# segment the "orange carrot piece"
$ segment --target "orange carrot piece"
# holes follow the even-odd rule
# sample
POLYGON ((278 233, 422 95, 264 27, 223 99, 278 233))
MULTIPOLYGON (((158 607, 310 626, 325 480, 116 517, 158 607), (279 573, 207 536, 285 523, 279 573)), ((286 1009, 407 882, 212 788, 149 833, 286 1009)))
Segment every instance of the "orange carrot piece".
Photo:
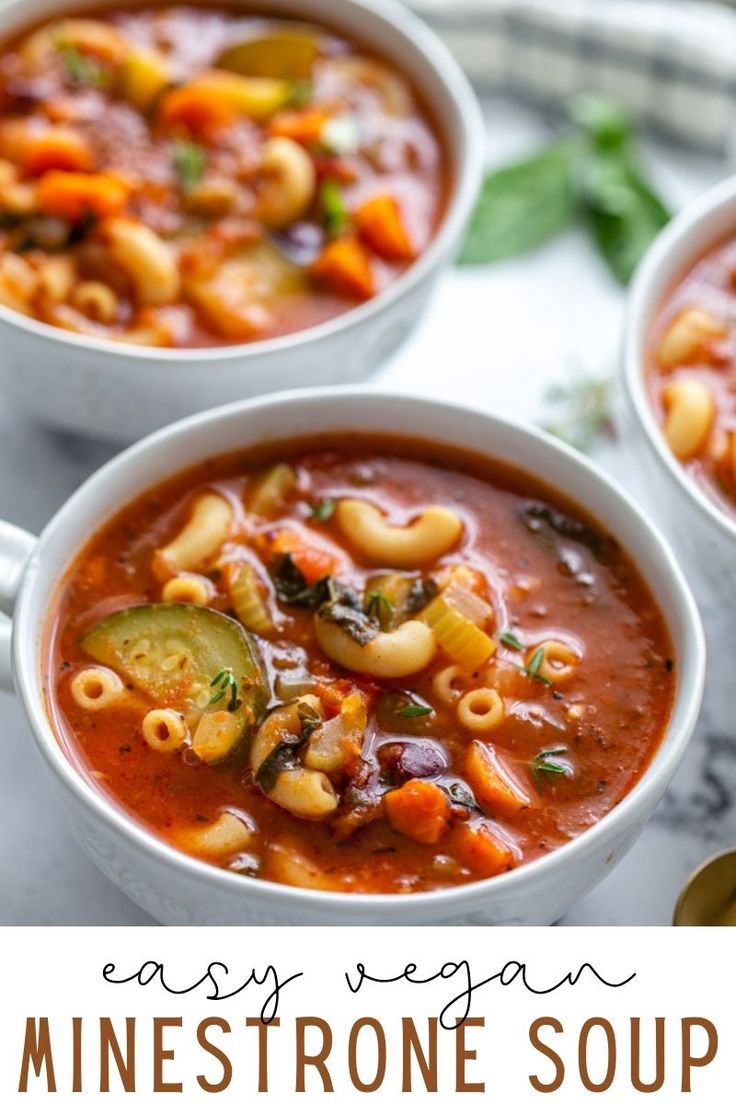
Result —
POLYGON ((130 194, 130 186, 118 177, 106 174, 88 174, 53 170, 44 174, 39 181, 36 201, 39 211, 78 221, 90 214, 100 217, 118 214, 124 209, 130 194))
POLYGON ((165 94, 161 101, 158 112, 159 121, 165 126, 180 125, 193 132, 201 135, 228 125, 236 118, 237 112, 233 105, 220 95, 216 88, 203 88, 200 83, 192 82, 172 89, 165 94))
POLYGON ((446 832, 451 814, 449 801, 441 789, 434 783, 414 778, 397 789, 388 792, 384 799, 386 813, 391 827, 396 831, 419 843, 426 844, 436 844, 446 832))
POLYGON ((354 220, 361 236, 378 255, 388 260, 399 261, 412 260, 416 255, 416 250, 409 235, 398 203, 391 195, 381 194, 373 197, 358 207, 354 214, 354 220))
POLYGON ((475 874, 482 877, 492 877, 509 870, 517 865, 517 859, 510 845, 483 823, 474 825, 460 822, 453 828, 449 848, 458 860, 475 874))
POLYGON ((21 149, 21 163, 24 170, 29 176, 40 176, 51 170, 86 172, 93 168, 93 155, 89 144, 84 136, 70 127, 52 126, 38 132, 30 131, 26 136, 21 149))
POLYGON ((502 816, 515 814, 529 806, 530 802, 522 787, 503 763, 494 749, 478 740, 473 740, 466 752, 463 765, 463 774, 484 811, 502 816))
POLYGON ((352 237, 346 237, 328 243, 311 266, 311 272, 314 277, 330 285, 339 293, 361 299, 371 298, 376 292, 376 283, 369 254, 361 242, 352 237))
POLYGON ((266 536, 267 552, 270 556, 282 556, 288 553, 304 576, 307 583, 312 584, 334 572, 337 566, 337 561, 327 550, 308 543, 298 532, 289 528, 283 528, 266 536))
POLYGON ((320 141, 324 126, 331 116, 331 112, 323 108, 311 108, 303 110, 290 110, 278 112, 270 121, 268 128, 271 135, 287 137, 305 146, 317 145, 320 141))

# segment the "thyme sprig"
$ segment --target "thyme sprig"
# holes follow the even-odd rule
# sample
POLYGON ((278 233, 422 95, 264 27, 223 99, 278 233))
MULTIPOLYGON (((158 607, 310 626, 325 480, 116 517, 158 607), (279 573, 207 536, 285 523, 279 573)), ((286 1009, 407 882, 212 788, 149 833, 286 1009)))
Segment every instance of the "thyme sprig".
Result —
POLYGON ((219 670, 210 683, 210 688, 217 688, 208 703, 207 709, 219 703, 229 694, 230 700, 227 705, 227 710, 234 713, 239 705, 238 684, 231 667, 219 670))

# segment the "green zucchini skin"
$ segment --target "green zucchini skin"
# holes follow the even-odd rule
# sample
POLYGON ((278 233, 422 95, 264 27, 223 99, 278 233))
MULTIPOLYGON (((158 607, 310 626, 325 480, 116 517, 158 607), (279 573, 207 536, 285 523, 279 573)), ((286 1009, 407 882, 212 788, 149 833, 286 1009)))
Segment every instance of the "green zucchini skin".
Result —
POLYGON ((90 658, 116 671, 124 681, 151 698, 154 706, 175 708, 185 715, 225 709, 231 697, 226 692, 217 703, 209 704, 221 687, 211 687, 212 679, 225 668, 231 669, 237 686, 238 707, 233 712, 241 723, 232 742, 217 762, 223 761, 239 748, 261 721, 270 697, 266 670, 259 648, 252 636, 233 618, 212 609, 183 603, 151 603, 127 608, 109 616, 88 630, 80 639, 80 646, 90 658))

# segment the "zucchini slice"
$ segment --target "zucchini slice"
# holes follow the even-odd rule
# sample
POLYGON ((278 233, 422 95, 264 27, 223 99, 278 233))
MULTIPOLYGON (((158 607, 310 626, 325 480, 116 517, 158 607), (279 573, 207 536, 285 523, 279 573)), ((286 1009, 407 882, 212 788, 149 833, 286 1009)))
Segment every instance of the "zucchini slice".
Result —
POLYGON ((193 728, 204 713, 228 711, 239 723, 224 726, 227 736, 215 751, 210 750, 206 758, 209 763, 221 762, 231 754, 260 722, 269 700, 269 688, 261 655, 251 635, 234 619, 208 608, 185 604, 160 603, 136 606, 118 612, 98 623, 81 638, 80 645, 91 658, 113 669, 127 682, 150 697, 156 706, 178 708, 193 728))

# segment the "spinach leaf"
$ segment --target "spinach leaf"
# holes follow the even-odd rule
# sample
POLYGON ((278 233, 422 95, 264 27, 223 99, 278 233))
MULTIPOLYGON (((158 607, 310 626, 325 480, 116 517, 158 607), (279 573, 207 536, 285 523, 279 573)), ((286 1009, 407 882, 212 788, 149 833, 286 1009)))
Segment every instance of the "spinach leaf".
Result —
POLYGON ((579 520, 545 503, 534 500, 529 500, 521 505, 518 512, 520 519, 529 531, 548 539, 555 535, 582 544, 588 548, 599 562, 606 563, 618 547, 611 537, 601 533, 585 522, 579 520))
POLYGON ((306 578, 293 559, 292 555, 288 553, 278 559, 270 571, 278 598, 285 604, 315 609, 325 602, 336 597, 333 590, 334 582, 331 576, 326 576, 311 585, 307 584, 306 578))
POLYGON ((544 244, 572 223, 576 210, 573 171, 579 147, 577 142, 565 140, 552 145, 526 160, 509 165, 486 176, 479 199, 471 220, 459 262, 468 265, 488 263, 527 252, 544 244))
POLYGON ((262 762, 255 776, 256 783, 267 793, 274 787, 279 775, 286 770, 293 770, 299 765, 296 752, 305 744, 309 737, 322 722, 318 713, 305 703, 299 703, 297 710, 301 730, 296 734, 287 734, 262 762))
POLYGON ((359 644, 364 645, 374 638, 379 630, 378 623, 364 611, 360 595, 352 589, 345 586, 331 576, 326 576, 309 586, 304 576, 288 552, 277 561, 272 577, 277 595, 284 604, 317 610, 320 617, 337 625, 359 644))
POLYGON ((352 599, 354 593, 343 587, 343 595, 334 601, 325 603, 319 607, 318 612, 320 619, 331 622, 337 626, 360 645, 364 646, 376 637, 379 631, 378 625, 361 609, 358 598, 358 606, 352 599))
POLYGON ((429 576, 426 578, 418 578, 413 582, 406 601, 406 612, 412 614, 419 612, 437 595, 439 588, 437 583, 433 577, 429 576))

